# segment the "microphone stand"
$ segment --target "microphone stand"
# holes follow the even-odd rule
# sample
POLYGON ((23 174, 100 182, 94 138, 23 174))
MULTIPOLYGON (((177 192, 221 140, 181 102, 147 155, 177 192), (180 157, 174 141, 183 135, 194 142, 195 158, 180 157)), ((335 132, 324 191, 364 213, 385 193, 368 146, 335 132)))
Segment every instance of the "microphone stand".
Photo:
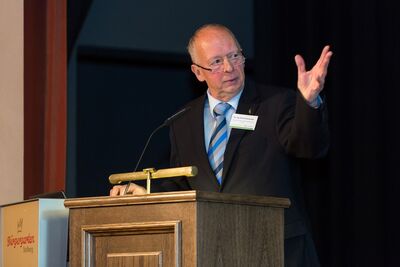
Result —
MULTIPOLYGON (((189 107, 186 107, 177 112, 165 120, 164 123, 159 126, 152 132, 147 140, 145 145, 135 167, 134 172, 136 172, 139 165, 145 152, 150 141, 153 135, 162 128, 166 126, 168 126, 176 119, 186 112, 191 109, 190 105, 189 107)), ((124 195, 126 195, 131 184, 131 181, 129 181, 124 190, 123 196, 124 195)))

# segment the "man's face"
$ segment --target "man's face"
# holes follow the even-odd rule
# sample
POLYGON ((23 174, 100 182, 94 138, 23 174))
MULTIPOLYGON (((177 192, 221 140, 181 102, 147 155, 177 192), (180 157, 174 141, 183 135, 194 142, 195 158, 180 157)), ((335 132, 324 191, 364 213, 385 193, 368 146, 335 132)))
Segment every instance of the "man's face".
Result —
POLYGON ((212 29, 205 29, 199 33, 195 43, 195 63, 204 67, 209 68, 214 61, 219 59, 223 60, 222 72, 214 73, 203 69, 195 65, 192 65, 192 70, 199 81, 205 81, 207 84, 211 95, 216 98, 222 101, 228 101, 234 96, 243 88, 245 79, 244 68, 244 64, 234 65, 228 60, 227 56, 240 51, 240 49, 230 34, 222 29, 210 28, 212 29))

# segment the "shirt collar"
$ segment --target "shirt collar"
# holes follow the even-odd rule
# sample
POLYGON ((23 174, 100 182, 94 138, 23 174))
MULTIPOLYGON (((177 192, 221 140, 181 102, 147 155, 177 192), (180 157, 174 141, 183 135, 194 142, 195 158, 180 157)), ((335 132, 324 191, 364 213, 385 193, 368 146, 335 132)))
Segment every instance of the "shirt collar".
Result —
MULTIPOLYGON (((214 113, 213 111, 215 106, 221 102, 223 102, 215 98, 210 94, 209 89, 207 91, 207 95, 209 103, 210 114, 214 117, 214 113)), ((242 88, 238 94, 237 94, 226 103, 229 103, 234 109, 236 113, 236 111, 238 106, 239 100, 243 91, 243 89, 242 88)))

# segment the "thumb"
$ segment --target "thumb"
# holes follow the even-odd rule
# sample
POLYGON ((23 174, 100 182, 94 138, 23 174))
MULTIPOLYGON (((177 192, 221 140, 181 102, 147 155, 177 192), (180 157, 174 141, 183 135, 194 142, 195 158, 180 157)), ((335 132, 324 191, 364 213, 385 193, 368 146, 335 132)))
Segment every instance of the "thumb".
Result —
POLYGON ((298 72, 298 74, 304 73, 306 70, 306 68, 304 60, 301 55, 296 55, 294 59, 297 66, 298 72))

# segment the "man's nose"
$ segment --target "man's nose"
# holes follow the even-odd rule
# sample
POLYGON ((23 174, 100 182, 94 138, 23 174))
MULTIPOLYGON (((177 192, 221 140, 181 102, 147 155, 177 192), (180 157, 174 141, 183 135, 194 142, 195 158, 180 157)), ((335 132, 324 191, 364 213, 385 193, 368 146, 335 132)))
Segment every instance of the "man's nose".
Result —
POLYGON ((227 57, 226 56, 223 60, 224 72, 232 72, 234 68, 233 64, 231 63, 227 57))

